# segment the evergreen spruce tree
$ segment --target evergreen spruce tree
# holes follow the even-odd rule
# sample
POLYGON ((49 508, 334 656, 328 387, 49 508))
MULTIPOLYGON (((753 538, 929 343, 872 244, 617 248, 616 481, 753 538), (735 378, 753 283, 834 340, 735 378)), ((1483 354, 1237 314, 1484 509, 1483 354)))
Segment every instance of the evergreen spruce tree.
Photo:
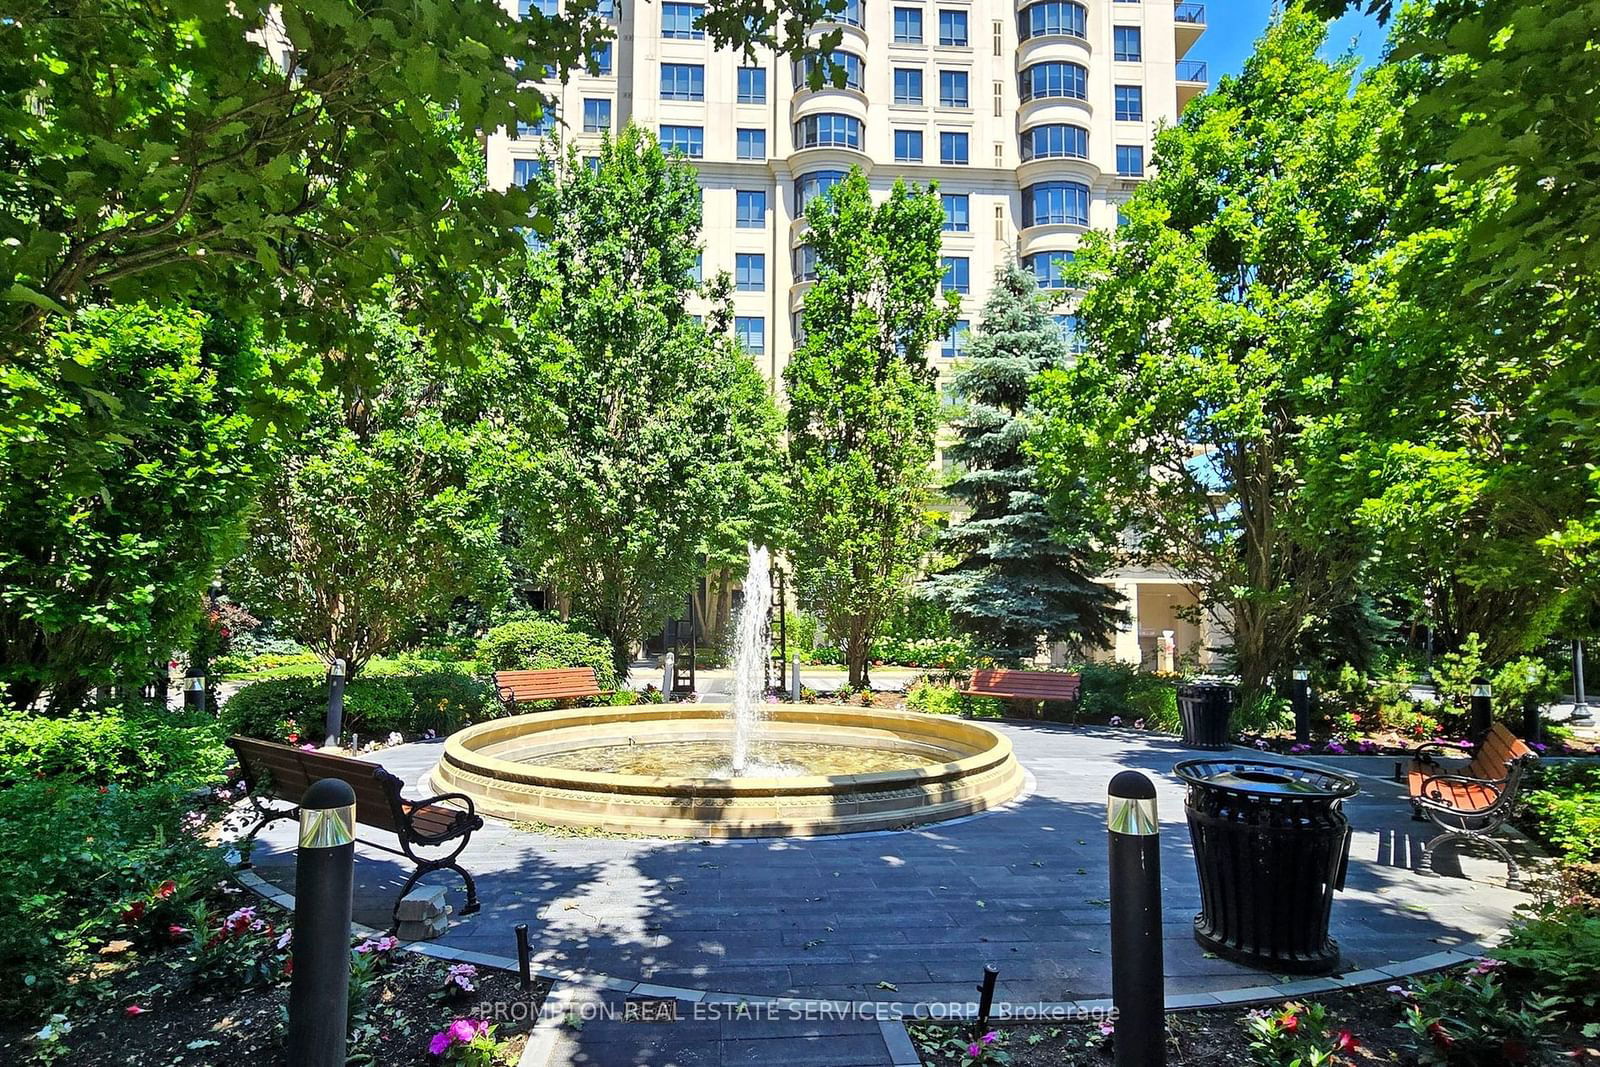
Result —
POLYGON ((1033 274, 1012 261, 1001 268, 967 353, 967 364, 954 381, 963 406, 953 425, 960 439, 946 451, 964 470, 946 490, 971 513, 942 533, 938 546, 948 565, 923 581, 925 594, 948 609, 957 628, 975 638, 984 650, 1005 663, 1031 660, 1041 640, 1103 647, 1123 615, 1116 592, 1093 581, 1096 557, 1086 537, 1050 516, 1033 464, 1023 448, 1031 430, 1030 387, 1039 371, 1065 364, 1067 351, 1039 291, 1033 274))

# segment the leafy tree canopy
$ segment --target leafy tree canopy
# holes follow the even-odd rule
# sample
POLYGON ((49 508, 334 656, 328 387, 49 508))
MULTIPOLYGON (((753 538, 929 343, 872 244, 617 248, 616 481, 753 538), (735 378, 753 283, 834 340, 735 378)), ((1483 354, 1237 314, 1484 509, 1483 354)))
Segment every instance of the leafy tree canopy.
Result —
POLYGON ((803 298, 802 338, 784 372, 788 402, 789 456, 794 487, 792 555, 800 594, 822 602, 831 634, 844 642, 851 686, 867 683, 867 653, 880 620, 904 595, 929 542, 925 518, 939 411, 927 347, 953 325, 959 301, 954 292, 940 298, 942 205, 934 189, 923 191, 897 181, 885 202, 874 206, 866 177, 855 169, 828 194, 814 198, 806 209, 818 278, 803 298))

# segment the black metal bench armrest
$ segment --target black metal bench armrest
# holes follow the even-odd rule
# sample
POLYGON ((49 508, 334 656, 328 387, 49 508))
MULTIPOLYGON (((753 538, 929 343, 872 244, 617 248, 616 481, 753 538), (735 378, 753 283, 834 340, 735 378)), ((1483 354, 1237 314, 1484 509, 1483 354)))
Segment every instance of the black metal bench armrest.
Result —
POLYGON ((1424 807, 1450 813, 1480 816, 1492 813, 1507 803, 1512 795, 1505 790, 1503 781, 1494 781, 1459 775, 1440 774, 1428 777, 1422 782, 1418 793, 1413 799, 1424 807), (1441 799, 1431 796, 1427 790, 1435 783, 1445 783, 1482 786, 1492 790, 1496 796, 1490 803, 1481 807, 1466 809, 1457 807, 1441 799))
POLYGON ((1414 761, 1430 765, 1437 765, 1438 761, 1435 757, 1435 753, 1442 754, 1442 745, 1437 742, 1427 742, 1412 749, 1407 753, 1414 761))
POLYGON ((471 797, 462 793, 448 793, 431 797, 424 800, 409 802, 413 811, 431 806, 444 801, 461 801, 465 803, 464 819, 458 817, 455 821, 455 828, 445 834, 429 834, 418 831, 410 815, 407 816, 408 836, 415 842, 421 844, 434 844, 451 840, 482 827, 482 819, 476 814, 475 805, 471 797))

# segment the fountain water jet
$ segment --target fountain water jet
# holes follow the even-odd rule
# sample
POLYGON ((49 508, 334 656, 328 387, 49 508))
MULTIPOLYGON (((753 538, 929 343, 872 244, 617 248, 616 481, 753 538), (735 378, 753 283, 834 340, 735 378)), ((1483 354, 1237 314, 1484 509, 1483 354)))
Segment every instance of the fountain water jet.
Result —
POLYGON ((771 653, 768 617, 772 604, 773 593, 770 577, 770 555, 767 548, 751 544, 748 550, 748 567, 743 586, 743 603, 738 622, 733 660, 733 688, 730 712, 733 722, 731 764, 734 775, 745 775, 749 769, 752 746, 759 734, 765 717, 766 676, 771 653))

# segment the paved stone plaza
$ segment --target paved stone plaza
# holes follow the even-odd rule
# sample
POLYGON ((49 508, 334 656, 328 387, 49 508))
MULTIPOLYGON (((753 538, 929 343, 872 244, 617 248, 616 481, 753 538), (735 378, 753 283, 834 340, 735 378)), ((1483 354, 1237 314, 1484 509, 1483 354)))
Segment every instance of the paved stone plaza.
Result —
MULTIPOLYGON (((1198 754, 1167 740, 1127 730, 1009 721, 998 725, 1031 775, 1030 790, 1005 809, 917 830, 807 839, 702 842, 547 836, 490 819, 461 858, 477 878, 483 911, 455 922, 435 947, 440 951, 515 957, 514 924, 529 924, 536 965, 545 971, 644 993, 664 987, 680 996, 785 997, 911 1005, 970 1001, 985 963, 999 967, 998 999, 1015 1004, 1096 999, 1110 993, 1105 783, 1121 769, 1140 769, 1156 779, 1162 824, 1167 990, 1171 1006, 1200 1006, 1297 990, 1291 980, 1206 956, 1190 935, 1199 892, 1173 763, 1198 754)), ((1332 925, 1351 981, 1387 979, 1378 969, 1493 940, 1524 896, 1503 887, 1504 867, 1444 849, 1433 877, 1413 870, 1431 826, 1411 821, 1389 757, 1329 759, 1324 765, 1360 775, 1361 793, 1345 805, 1355 830, 1346 890, 1335 899, 1332 925)), ((384 927, 407 867, 393 856, 358 845, 356 920, 384 927)), ((255 856, 258 873, 279 887, 293 889, 292 823, 278 822, 263 834, 255 856)), ((372 757, 407 780, 411 789, 437 758, 441 742, 391 748, 372 757)), ((434 876, 460 908, 460 881, 442 871, 434 876)), ((821 1062, 894 1062, 865 1057, 821 1062)))

